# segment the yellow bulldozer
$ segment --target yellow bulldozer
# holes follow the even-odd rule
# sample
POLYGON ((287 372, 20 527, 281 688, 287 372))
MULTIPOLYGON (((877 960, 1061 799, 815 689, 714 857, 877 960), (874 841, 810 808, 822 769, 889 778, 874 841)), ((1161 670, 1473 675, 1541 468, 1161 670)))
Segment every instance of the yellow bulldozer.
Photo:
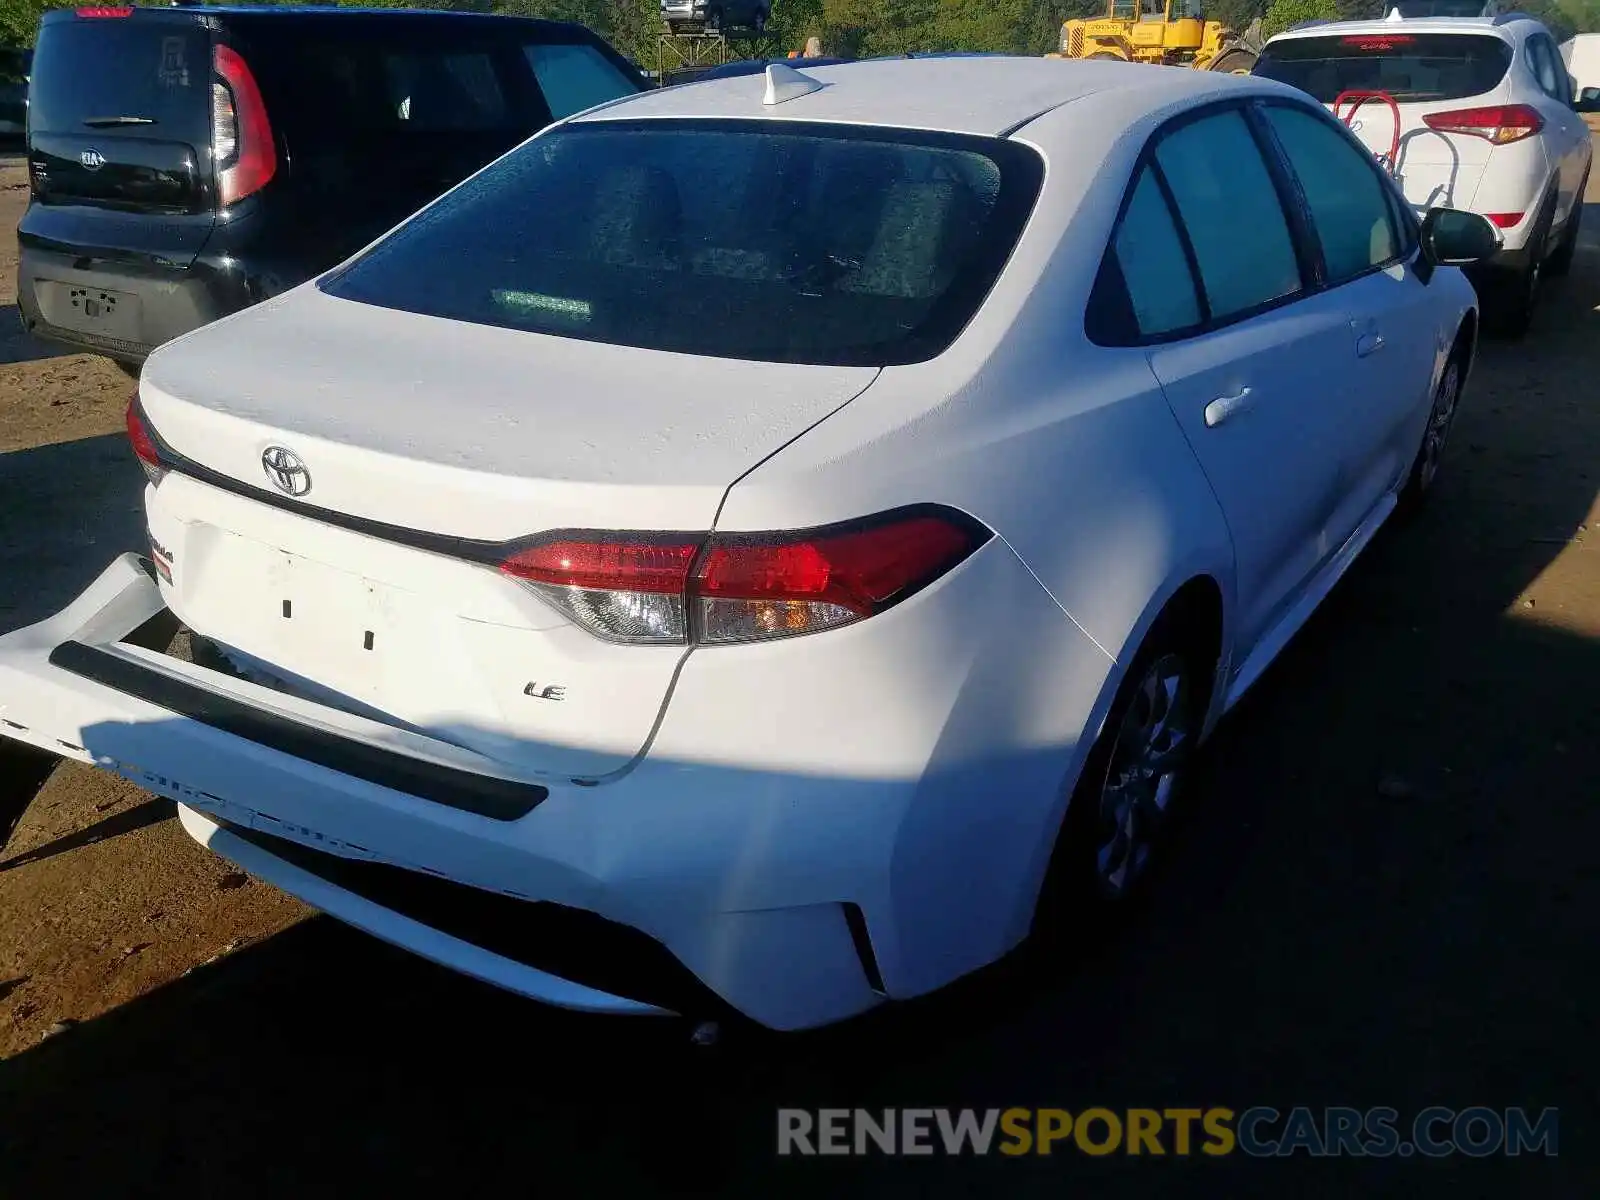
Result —
POLYGON ((1248 75, 1261 48, 1259 21, 1243 32, 1233 31, 1220 22, 1203 18, 1200 0, 1109 0, 1105 17, 1069 20, 1063 23, 1059 52, 1048 57, 1080 59, 1111 59, 1159 65, 1174 65, 1248 75))

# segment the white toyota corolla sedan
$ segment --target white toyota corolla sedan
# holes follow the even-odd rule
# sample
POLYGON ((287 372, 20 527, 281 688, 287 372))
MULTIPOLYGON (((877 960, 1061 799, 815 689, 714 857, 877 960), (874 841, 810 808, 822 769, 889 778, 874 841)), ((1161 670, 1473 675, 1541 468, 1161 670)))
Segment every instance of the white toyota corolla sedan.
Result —
POLYGON ((149 556, 123 556, 59 615, 0 639, 0 733, 117 772, 178 801, 183 827, 217 853, 353 925, 477 977, 562 1006, 616 1012, 737 1013, 776 1030, 815 1026, 938 988, 1016 948, 1048 904, 1112 904, 1137 885, 1190 751, 1260 674, 1392 512, 1429 489, 1474 354, 1477 305, 1458 267, 1494 250, 1493 228, 1473 214, 1434 212, 1419 222, 1366 150, 1309 97, 1268 80, 1112 63, 963 58, 860 63, 670 88, 588 111, 528 141, 326 276, 162 347, 146 365, 127 425, 148 477, 149 556))

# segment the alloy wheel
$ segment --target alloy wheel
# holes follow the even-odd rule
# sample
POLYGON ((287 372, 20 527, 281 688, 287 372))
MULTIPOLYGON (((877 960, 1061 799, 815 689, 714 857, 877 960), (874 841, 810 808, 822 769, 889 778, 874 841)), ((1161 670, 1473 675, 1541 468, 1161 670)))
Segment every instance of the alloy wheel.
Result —
POLYGON ((1419 468, 1419 485, 1424 490, 1431 486, 1438 472, 1444 448, 1457 411, 1461 387, 1459 364, 1453 358, 1446 368, 1437 389, 1423 443, 1419 468))
POLYGON ((1184 659, 1175 654, 1165 654, 1148 666, 1120 723, 1099 797, 1095 871, 1100 888, 1112 900, 1126 895, 1146 872, 1154 841, 1174 795, 1179 776, 1195 737, 1193 691, 1184 659))

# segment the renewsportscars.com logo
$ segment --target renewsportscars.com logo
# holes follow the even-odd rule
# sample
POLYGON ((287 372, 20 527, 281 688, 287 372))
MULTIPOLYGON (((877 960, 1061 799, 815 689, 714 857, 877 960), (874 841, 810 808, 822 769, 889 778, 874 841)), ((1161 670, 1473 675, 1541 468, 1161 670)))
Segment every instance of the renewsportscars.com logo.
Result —
POLYGON ((1077 1112, 1059 1108, 957 1109, 779 1109, 776 1147, 779 1155, 1029 1156, 1060 1152, 1092 1155, 1291 1157, 1409 1157, 1558 1155, 1558 1109, 1427 1107, 1406 1121, 1397 1109, 1340 1107, 1279 1109, 1260 1106, 1239 1111, 1216 1106, 1204 1108, 1087 1108, 1077 1112))

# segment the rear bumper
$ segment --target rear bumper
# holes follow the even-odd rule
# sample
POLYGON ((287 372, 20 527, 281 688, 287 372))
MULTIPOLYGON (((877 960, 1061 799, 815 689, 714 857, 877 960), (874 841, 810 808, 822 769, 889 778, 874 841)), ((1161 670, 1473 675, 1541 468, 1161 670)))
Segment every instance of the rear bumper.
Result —
POLYGON ((245 289, 229 276, 197 266, 163 266, 152 256, 145 260, 84 265, 81 258, 23 244, 19 250, 17 304, 25 329, 34 336, 138 366, 154 348, 249 304, 245 289), (116 318, 98 330, 79 316, 66 297, 81 288, 91 297, 103 292, 131 298, 136 311, 116 318))
MULTIPOLYGON (((439 963, 550 1004, 607 1012, 710 1014, 730 1009, 772 1029, 800 1029, 844 1019, 893 997, 923 993, 1000 956, 1024 935, 1077 746, 1008 752, 992 743, 951 763, 925 757, 919 769, 835 772, 754 766, 748 744, 701 709, 724 713, 740 677, 761 676, 721 656, 696 685, 689 671, 666 721, 650 754, 614 781, 591 787, 556 778, 505 779, 503 767, 466 750, 130 645, 165 610, 160 592, 137 557, 125 555, 56 617, 0 638, 0 734, 114 771, 181 804, 184 828, 213 850, 334 916, 439 963), (421 783, 391 774, 399 763, 424 774, 421 783), (531 804, 495 808, 509 795, 531 804)), ((983 567, 954 575, 947 600, 925 592, 927 605, 1049 602, 1006 547, 996 547, 983 567)), ((935 722, 929 735, 939 746, 980 736, 999 717, 987 677, 967 702, 974 715, 959 738, 935 722)), ((807 731, 810 680, 789 668, 788 718, 771 722, 789 746, 807 731)), ((1091 647, 1064 698, 1093 702, 1110 665, 1091 647)), ((819 760, 849 758, 835 728, 817 726, 819 760)), ((880 747, 901 735, 891 712, 865 744, 880 747)), ((826 694, 838 693, 837 675, 823 662, 816 681, 826 694)), ((1045 611, 1023 608, 1018 614, 1038 638, 1045 611)), ((945 635, 949 613, 934 607, 928 634, 945 635)), ((837 653, 858 660, 864 651, 843 636, 837 653)), ((1065 705, 1080 728, 1094 717, 1065 705)), ((1014 676, 1016 662, 998 661, 994 669, 1014 676)), ((869 687, 861 702, 883 712, 869 687)))

